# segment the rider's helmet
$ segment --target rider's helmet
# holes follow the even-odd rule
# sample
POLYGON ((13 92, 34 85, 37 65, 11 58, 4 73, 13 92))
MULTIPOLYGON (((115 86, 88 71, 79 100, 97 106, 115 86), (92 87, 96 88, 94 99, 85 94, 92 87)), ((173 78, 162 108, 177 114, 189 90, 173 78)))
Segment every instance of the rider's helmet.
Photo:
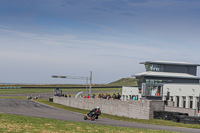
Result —
POLYGON ((97 108, 97 112, 98 111, 101 109, 97 106, 96 110, 97 108))

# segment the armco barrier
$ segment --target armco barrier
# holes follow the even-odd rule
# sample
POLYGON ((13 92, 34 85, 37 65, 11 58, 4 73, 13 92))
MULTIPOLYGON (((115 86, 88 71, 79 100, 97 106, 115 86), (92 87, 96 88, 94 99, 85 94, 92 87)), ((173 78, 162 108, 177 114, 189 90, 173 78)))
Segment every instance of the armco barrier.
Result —
POLYGON ((149 119, 153 118, 153 112, 157 110, 163 110, 164 108, 164 102, 162 101, 156 101, 144 100, 140 101, 134 100, 125 101, 121 100, 117 100, 109 99, 111 100, 97 98, 93 99, 94 98, 89 99, 85 98, 69 98, 54 96, 53 98, 53 102, 56 103, 64 105, 78 108, 83 109, 90 110, 98 106, 101 108, 102 112, 103 113, 120 116, 123 116, 131 118, 144 119, 149 119))

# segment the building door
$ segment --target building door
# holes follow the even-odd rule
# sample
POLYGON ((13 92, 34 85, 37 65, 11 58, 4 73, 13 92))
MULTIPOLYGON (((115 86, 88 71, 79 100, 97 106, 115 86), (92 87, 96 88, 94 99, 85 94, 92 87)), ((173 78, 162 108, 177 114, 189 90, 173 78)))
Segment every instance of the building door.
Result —
POLYGON ((179 107, 179 96, 177 96, 177 107, 179 107))

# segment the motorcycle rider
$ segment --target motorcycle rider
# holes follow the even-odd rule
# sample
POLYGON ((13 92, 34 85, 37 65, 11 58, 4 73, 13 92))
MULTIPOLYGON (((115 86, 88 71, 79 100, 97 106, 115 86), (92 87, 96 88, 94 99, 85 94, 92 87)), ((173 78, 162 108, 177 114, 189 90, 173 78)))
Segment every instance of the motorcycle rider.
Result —
MULTIPOLYGON (((91 110, 90 113, 87 114, 87 116, 91 118, 92 114, 96 114, 94 113, 99 112, 99 116, 101 113, 101 111, 99 107, 97 105, 97 107, 91 110)), ((96 118, 97 120, 98 118, 98 114, 96 118)))

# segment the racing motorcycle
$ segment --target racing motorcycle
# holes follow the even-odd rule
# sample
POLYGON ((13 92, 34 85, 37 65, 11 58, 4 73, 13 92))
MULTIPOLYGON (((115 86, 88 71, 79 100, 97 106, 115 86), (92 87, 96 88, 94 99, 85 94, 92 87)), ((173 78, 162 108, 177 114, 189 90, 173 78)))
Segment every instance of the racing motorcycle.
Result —
POLYGON ((87 119, 94 121, 96 119, 98 119, 98 117, 101 113, 100 109, 99 111, 96 111, 92 112, 91 117, 89 117, 90 115, 90 113, 89 113, 84 116, 84 120, 88 120, 87 119))

